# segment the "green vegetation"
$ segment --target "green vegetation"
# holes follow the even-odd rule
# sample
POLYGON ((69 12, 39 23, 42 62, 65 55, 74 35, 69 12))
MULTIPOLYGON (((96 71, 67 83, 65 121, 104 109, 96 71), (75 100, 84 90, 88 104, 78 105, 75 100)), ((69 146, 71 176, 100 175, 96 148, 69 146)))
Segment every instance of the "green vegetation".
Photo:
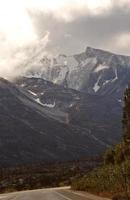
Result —
POLYGON ((122 193, 126 196, 129 191, 130 181, 130 161, 127 160, 122 162, 121 163, 122 155, 118 150, 119 150, 119 147, 115 147, 115 152, 114 150, 111 149, 107 150, 107 151, 104 157, 104 165, 101 167, 99 167, 90 172, 86 174, 83 178, 75 179, 72 184, 72 189, 77 190, 81 190, 90 192, 101 195, 106 195, 106 194, 111 196, 115 194, 122 193), (114 152, 112 155, 113 150, 114 151, 114 152), (116 151, 118 152, 116 155, 116 151))
POLYGON ((130 199, 130 88, 126 90, 124 99, 123 118, 122 122, 123 126, 123 138, 121 142, 119 144, 112 148, 107 149, 104 155, 104 164, 96 169, 86 174, 83 178, 75 179, 72 184, 72 189, 78 190, 82 190, 102 195, 114 196, 113 199, 115 200, 120 199, 130 199))
POLYGON ((95 161, 95 159, 91 159, 78 161, 68 162, 62 163, 62 162, 35 164, 23 166, 18 166, 7 168, 0 168, 0 193, 4 192, 8 192, 24 190, 41 189, 39 188, 56 187, 70 185, 74 178, 81 177, 82 177, 84 173, 86 173, 91 170, 90 169, 96 167, 94 166, 99 165, 100 161, 97 157, 95 161))

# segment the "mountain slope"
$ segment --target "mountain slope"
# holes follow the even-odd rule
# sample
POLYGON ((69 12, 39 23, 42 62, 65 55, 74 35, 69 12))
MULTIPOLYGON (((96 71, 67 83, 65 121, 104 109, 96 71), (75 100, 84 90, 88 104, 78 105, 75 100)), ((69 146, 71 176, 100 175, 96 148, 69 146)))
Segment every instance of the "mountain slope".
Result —
POLYGON ((88 156, 92 155, 94 156, 101 152, 106 148, 106 144, 100 141, 99 141, 90 134, 89 129, 85 128, 83 129, 73 124, 62 123, 58 120, 54 120, 43 106, 35 101, 30 94, 21 88, 16 87, 15 85, 1 78, 0 81, 0 166, 7 166, 11 165, 29 163, 58 160, 70 160, 88 156))
MULTIPOLYGON (((101 144, 106 145, 104 146, 116 144, 120 140, 121 134, 121 126, 122 104, 110 95, 108 96, 101 97, 97 95, 92 95, 81 92, 61 86, 52 83, 39 78, 28 78, 24 77, 16 81, 18 85, 31 95, 34 100, 44 107, 44 112, 48 113, 48 116, 56 120, 69 125, 77 128, 77 129, 85 134, 89 132, 90 136, 101 144)), ((82 133, 81 136, 82 138, 82 133)))

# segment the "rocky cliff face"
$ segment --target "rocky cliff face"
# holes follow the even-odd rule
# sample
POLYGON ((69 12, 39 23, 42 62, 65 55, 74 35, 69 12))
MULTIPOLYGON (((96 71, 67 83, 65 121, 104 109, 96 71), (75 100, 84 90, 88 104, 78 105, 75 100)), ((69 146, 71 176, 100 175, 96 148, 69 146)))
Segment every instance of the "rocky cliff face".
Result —
POLYGON ((130 57, 126 56, 118 55, 105 51, 88 47, 85 52, 77 55, 72 56, 60 55, 56 58, 52 60, 45 58, 42 61, 43 66, 40 70, 36 70, 28 72, 28 76, 33 77, 37 77, 45 79, 66 87, 74 89, 79 91, 83 91, 90 94, 103 95, 107 95, 112 94, 117 96, 118 101, 122 97, 124 90, 130 82, 130 57))

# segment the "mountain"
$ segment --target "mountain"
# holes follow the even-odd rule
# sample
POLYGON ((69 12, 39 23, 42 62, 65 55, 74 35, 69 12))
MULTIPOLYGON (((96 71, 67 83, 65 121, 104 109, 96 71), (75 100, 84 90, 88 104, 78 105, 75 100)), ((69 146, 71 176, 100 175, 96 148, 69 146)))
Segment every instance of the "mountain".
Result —
MULTIPOLYGON (((88 134, 102 146, 106 147, 110 145, 116 144, 120 139, 121 135, 121 126, 122 104, 110 95, 102 97, 97 95, 92 95, 72 89, 64 87, 42 79, 40 78, 32 78, 22 77, 16 81, 17 85, 29 93, 36 102, 43 106, 44 110, 50 118, 54 119, 58 121, 69 125, 75 127, 81 132, 83 131, 84 135, 88 134)), ((82 133, 80 137, 82 138, 82 133)))
POLYGON ((95 156, 101 154, 108 146, 116 144, 120 140, 122 133, 122 126, 121 122, 122 114, 122 98, 125 89, 130 82, 130 57, 118 55, 101 50, 88 47, 84 53, 72 56, 61 55, 52 59, 45 57, 39 60, 36 58, 35 67, 28 71, 24 77, 19 77, 12 83, 4 79, 0 78, 0 150, 0 165, 7 166, 17 164, 33 163, 49 161, 61 161, 78 159, 90 156, 95 156))
POLYGON ((124 92, 124 90, 130 83, 130 57, 128 56, 117 55, 113 53, 89 47, 87 47, 86 51, 80 54, 74 55, 72 56, 60 55, 54 59, 49 59, 45 57, 40 61, 42 64, 38 70, 36 68, 31 71, 28 71, 27 76, 32 77, 42 78, 44 79, 60 85, 64 85, 66 87, 85 92, 90 94, 103 95, 114 95, 120 101, 124 92))
MULTIPOLYGON (((0 166, 13 166, 17 164, 25 164, 41 162, 50 161, 61 161, 77 159, 82 158, 89 156, 94 156, 99 154, 106 148, 107 144, 95 136, 91 134, 90 129, 85 127, 81 128, 78 124, 70 123, 67 120, 68 115, 66 115, 67 112, 64 106, 63 111, 58 113, 58 109, 53 112, 49 110, 54 108, 55 102, 49 102, 53 99, 46 96, 47 100, 42 100, 42 96, 36 97, 35 91, 28 91, 21 87, 2 78, 0 78, 0 166)), ((56 86, 51 83, 42 80, 36 79, 42 89, 43 86, 47 91, 47 88, 53 89, 61 91, 61 96, 57 94, 57 99, 62 97, 62 101, 69 105, 72 97, 72 101, 77 100, 78 95, 81 95, 77 91, 60 89, 59 86, 56 86)), ((27 81, 34 84, 33 79, 27 79, 27 81)), ((33 89, 36 89, 36 85, 33 85, 33 89)), ((28 85, 29 88, 29 82, 28 85)))

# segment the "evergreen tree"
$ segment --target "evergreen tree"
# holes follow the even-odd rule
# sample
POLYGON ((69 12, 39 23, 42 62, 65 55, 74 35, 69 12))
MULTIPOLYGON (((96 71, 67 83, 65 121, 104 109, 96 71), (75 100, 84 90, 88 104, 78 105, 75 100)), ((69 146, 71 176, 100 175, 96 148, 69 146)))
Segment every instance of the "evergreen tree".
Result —
POLYGON ((125 155, 130 155, 130 88, 126 89, 126 91, 124 97, 124 102, 123 117, 123 122, 122 120, 123 124, 123 136, 125 144, 125 155))

